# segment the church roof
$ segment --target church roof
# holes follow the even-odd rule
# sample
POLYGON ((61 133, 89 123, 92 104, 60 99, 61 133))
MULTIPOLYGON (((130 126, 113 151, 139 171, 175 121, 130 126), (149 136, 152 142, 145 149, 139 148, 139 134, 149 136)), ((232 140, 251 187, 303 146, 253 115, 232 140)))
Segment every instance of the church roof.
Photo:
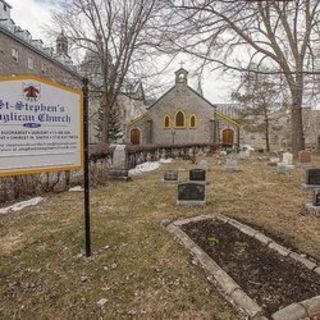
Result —
POLYGON ((180 73, 182 71, 188 74, 189 72, 185 69, 182 67, 176 71, 175 70, 175 74, 180 73))
MULTIPOLYGON (((195 94, 202 99, 212 107, 215 109, 217 108, 217 106, 213 104, 208 100, 201 95, 195 90, 192 87, 188 86, 186 87, 195 94)), ((155 105, 168 94, 177 86, 175 85, 172 87, 167 91, 159 98, 148 107, 146 108, 149 109, 150 109, 155 105)), ((179 71, 178 69, 177 73, 179 71)))

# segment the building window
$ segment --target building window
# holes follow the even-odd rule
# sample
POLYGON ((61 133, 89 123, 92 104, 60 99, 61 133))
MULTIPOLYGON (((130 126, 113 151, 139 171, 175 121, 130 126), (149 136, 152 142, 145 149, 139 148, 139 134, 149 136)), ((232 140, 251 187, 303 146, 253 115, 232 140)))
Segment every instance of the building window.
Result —
POLYGON ((29 57, 28 58, 28 69, 33 69, 34 67, 34 65, 33 58, 29 57))
POLYGON ((183 112, 183 110, 182 112, 181 110, 177 112, 175 116, 175 127, 178 128, 185 128, 185 116, 183 112))
POLYGON ((12 57, 15 62, 18 62, 19 60, 19 52, 16 48, 12 48, 12 57))
POLYGON ((164 128, 170 128, 170 119, 169 115, 166 115, 164 118, 164 128))
POLYGON ((190 120, 190 128, 196 128, 197 124, 197 119, 195 115, 191 115, 190 120))

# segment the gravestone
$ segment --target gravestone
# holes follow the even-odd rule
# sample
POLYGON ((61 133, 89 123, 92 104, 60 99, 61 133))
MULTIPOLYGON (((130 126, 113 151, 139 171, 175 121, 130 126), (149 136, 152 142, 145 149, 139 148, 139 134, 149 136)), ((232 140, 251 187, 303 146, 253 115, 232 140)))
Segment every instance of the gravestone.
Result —
POLYGON ((298 155, 299 157, 299 162, 302 163, 311 163, 311 152, 307 150, 301 150, 298 155))
POLYGON ((173 183, 177 183, 178 181, 178 171, 174 170, 169 170, 164 173, 164 177, 163 180, 164 182, 173 183))
POLYGON ((224 167, 225 171, 231 172, 235 172, 240 171, 238 164, 238 161, 235 159, 226 159, 226 161, 224 167))
POLYGON ((305 188, 313 191, 313 201, 305 204, 305 208, 307 213, 309 213, 313 215, 320 216, 320 169, 318 168, 312 168, 307 170, 306 171, 306 183, 302 185, 305 188))
POLYGON ((128 161, 126 149, 126 145, 117 145, 113 153, 112 169, 110 171, 110 177, 114 179, 125 180, 130 180, 129 176, 128 175, 128 161))
POLYGON ((282 162, 278 163, 277 166, 277 170, 279 174, 286 174, 290 173, 290 171, 294 169, 293 160, 293 154, 289 152, 285 152, 283 153, 282 162))
POLYGON ((311 168, 313 169, 308 169, 306 172, 306 185, 311 186, 319 186, 320 188, 320 169, 318 168, 311 168))
POLYGON ((315 185, 311 186, 306 186, 305 184, 305 188, 306 187, 313 190, 313 197, 312 202, 306 203, 305 204, 305 209, 307 213, 320 217, 320 185, 316 186, 315 185))
POLYGON ((204 169, 198 168, 197 169, 193 169, 189 171, 189 179, 190 181, 205 182, 206 178, 206 171, 204 169))
POLYGON ((198 166, 198 168, 206 171, 206 173, 209 169, 208 163, 207 160, 201 160, 198 166))
POLYGON ((127 160, 126 145, 116 145, 115 149, 113 153, 113 160, 112 165, 113 169, 127 169, 127 160))
POLYGON ((286 174, 290 173, 291 168, 289 167, 292 167, 288 165, 281 162, 277 164, 277 172, 280 174, 286 174))
POLYGON ((318 189, 319 190, 315 190, 314 193, 313 206, 320 207, 320 190, 318 189))
POLYGON ((200 206, 204 206, 206 204, 206 200, 205 185, 200 183, 193 182, 189 182, 187 183, 179 184, 178 187, 178 195, 177 204, 180 205, 200 206))
POLYGON ((250 156, 250 151, 248 150, 240 150, 238 154, 238 159, 243 160, 245 160, 249 158, 250 156))
POLYGON ((293 165, 293 154, 289 152, 285 152, 284 154, 283 152, 283 156, 282 163, 286 165, 293 165))

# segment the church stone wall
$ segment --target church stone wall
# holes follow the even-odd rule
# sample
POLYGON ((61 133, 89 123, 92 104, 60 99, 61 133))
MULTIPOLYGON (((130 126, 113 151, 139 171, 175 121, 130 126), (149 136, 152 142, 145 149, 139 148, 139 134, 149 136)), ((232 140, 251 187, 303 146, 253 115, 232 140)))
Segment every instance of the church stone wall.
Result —
POLYGON ((211 121, 214 117, 214 108, 194 92, 184 83, 177 83, 175 87, 156 103, 153 107, 148 110, 153 123, 152 130, 153 144, 165 144, 172 143, 176 144, 197 143, 212 143, 213 141, 210 119, 211 121), (174 123, 174 119, 175 115, 178 110, 182 110, 185 114, 185 128, 175 128, 174 123), (197 119, 197 124, 196 128, 190 128, 190 115, 196 115, 197 119), (164 128, 164 118, 166 115, 170 115, 170 128, 164 128))

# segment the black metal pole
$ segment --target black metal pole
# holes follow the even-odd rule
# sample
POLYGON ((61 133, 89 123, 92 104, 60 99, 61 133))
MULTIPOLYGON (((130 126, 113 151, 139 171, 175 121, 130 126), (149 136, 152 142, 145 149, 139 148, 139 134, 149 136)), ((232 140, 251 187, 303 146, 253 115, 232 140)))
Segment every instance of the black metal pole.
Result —
POLYGON ((86 257, 91 256, 91 246, 90 223, 90 191, 89 168, 89 156, 88 121, 88 82, 89 82, 87 78, 83 78, 83 119, 84 141, 84 148, 83 153, 84 159, 84 211, 85 233, 85 251, 86 257))

